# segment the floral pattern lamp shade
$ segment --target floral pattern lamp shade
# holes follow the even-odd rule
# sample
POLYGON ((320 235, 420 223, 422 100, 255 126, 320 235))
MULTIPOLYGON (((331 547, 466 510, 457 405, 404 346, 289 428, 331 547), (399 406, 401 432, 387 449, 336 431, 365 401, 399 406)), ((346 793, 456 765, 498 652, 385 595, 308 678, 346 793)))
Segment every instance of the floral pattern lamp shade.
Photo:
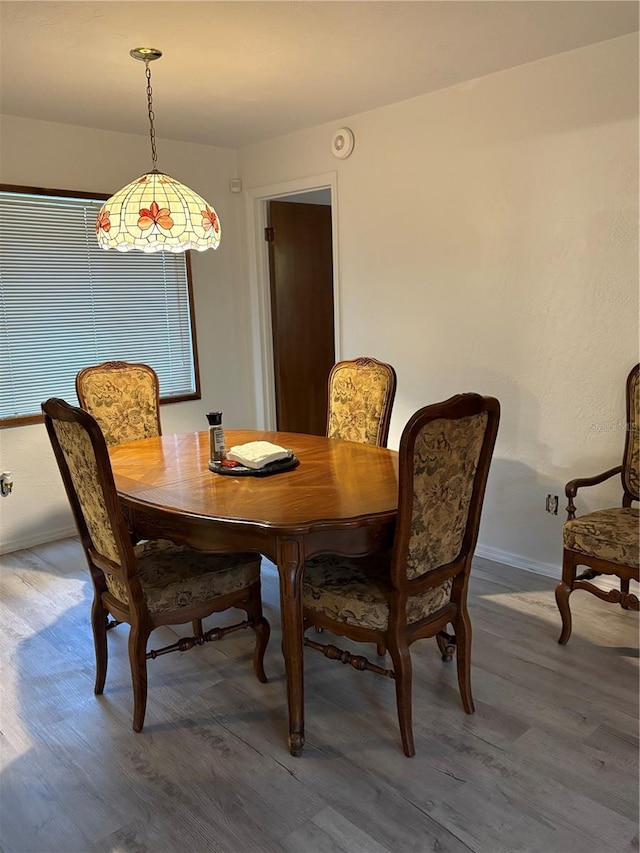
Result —
POLYGON ((167 174, 158 171, 151 83, 150 62, 161 57, 163 52, 155 48, 141 47, 129 51, 132 57, 145 63, 152 160, 152 170, 136 179, 109 198, 99 211, 95 227, 98 243, 104 249, 115 249, 122 252, 138 250, 148 253, 163 251, 178 253, 190 250, 203 251, 210 248, 217 249, 220 243, 221 231, 219 219, 214 209, 200 196, 167 174))
POLYGON ((210 248, 217 249, 221 238, 220 222, 214 209, 200 196, 170 176, 154 170, 140 177, 120 190, 105 202, 98 215, 96 222, 96 232, 99 245, 105 249, 115 249, 125 252, 136 249, 149 253, 161 251, 182 252, 191 249, 202 251, 210 248))

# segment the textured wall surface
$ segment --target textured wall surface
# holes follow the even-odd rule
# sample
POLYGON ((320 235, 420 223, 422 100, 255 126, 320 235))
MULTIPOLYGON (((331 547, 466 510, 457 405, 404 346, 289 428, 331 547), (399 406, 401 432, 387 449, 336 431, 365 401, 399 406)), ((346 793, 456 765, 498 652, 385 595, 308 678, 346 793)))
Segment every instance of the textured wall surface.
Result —
MULTIPOLYGON (((236 155, 234 151, 159 139, 158 143, 159 167, 199 192, 216 207, 221 219, 223 236, 219 250, 192 254, 192 260, 202 394, 202 400, 161 406, 161 418, 164 432, 178 432, 206 428, 206 410, 223 409, 227 426, 245 426, 253 422, 253 397, 243 391, 251 382, 248 341, 237 333, 237 320, 246 314, 239 263, 241 234, 239 222, 240 202, 229 190, 229 179, 236 176, 236 155)), ((11 184, 109 193, 115 191, 150 167, 148 138, 2 116, 0 181, 11 184)), ((15 483, 13 495, 0 501, 1 526, 0 551, 5 551, 56 538, 74 529, 66 497, 43 424, 0 430, 0 467, 13 472, 15 483)))
MULTIPOLYGON (((620 461, 623 443, 624 379, 638 357, 638 134, 637 37, 629 36, 539 61, 435 93, 241 150, 239 168, 246 187, 261 187, 334 170, 338 173, 339 272, 341 301, 342 357, 370 354, 394 364, 399 377, 389 445, 397 445, 404 424, 416 408, 465 390, 498 396, 504 408, 479 539, 485 554, 543 570, 560 564, 562 510, 556 518, 543 512, 546 493, 557 494, 564 508, 564 484, 569 478, 601 472, 620 461), (350 126, 357 138, 353 155, 343 162, 330 156, 330 139, 338 125, 350 126)), ((620 491, 612 485, 593 490, 582 506, 616 505, 620 491)))
MULTIPOLYGON (((342 357, 370 354, 394 364, 399 377, 389 444, 396 447, 404 424, 416 408, 462 391, 479 391, 500 398, 504 412, 480 532, 481 552, 516 564, 554 571, 560 564, 562 512, 555 518, 543 512, 546 493, 562 495, 565 480, 605 470, 622 458, 623 379, 638 357, 638 209, 637 38, 623 37, 235 152, 159 140, 160 167, 202 192, 219 210, 223 229, 222 248, 193 258, 203 401, 162 407, 164 432, 202 429, 205 410, 220 406, 229 427, 255 424, 248 326, 249 304, 245 251, 247 238, 242 197, 229 195, 228 179, 239 174, 246 189, 279 184, 336 170, 342 357), (351 158, 339 162, 330 153, 331 134, 343 123, 354 130, 357 145, 351 158)), ((5 117, 2 126, 2 182, 111 192, 147 168, 148 139, 5 117)), ((2 524, 0 551, 66 535, 72 521, 43 427, 31 426, 0 431, 0 467, 14 471, 15 494, 1 502, 2 524)), ((602 487, 582 506, 615 505, 620 492, 612 485, 602 487)))

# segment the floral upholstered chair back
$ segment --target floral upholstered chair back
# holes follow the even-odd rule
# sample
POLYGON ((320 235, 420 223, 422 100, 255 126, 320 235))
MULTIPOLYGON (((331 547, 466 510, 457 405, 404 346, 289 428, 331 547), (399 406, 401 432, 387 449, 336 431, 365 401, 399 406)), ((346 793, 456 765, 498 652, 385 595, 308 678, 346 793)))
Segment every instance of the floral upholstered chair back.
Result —
POLYGON ((108 446, 159 435, 161 431, 159 413, 159 384, 157 375, 153 369, 147 365, 115 361, 85 368, 78 373, 76 379, 76 389, 80 406, 92 415, 99 424, 108 446))
POLYGON ((468 569, 476 542, 484 493, 499 422, 499 403, 496 399, 473 394, 461 394, 443 403, 424 408, 415 414, 404 429, 400 450, 400 485, 398 527, 396 538, 396 558, 394 570, 399 584, 420 578, 440 568, 459 561, 468 560, 468 569))
POLYGON ((630 501, 640 501, 640 363, 631 370, 628 377, 626 390, 627 406, 627 429, 622 469, 622 479, 625 495, 625 505, 630 505, 630 501))
POLYGON ((363 357, 354 360, 338 362, 332 369, 329 378, 327 437, 386 447, 393 402, 396 390, 396 374, 392 366, 372 358, 363 357))
MULTIPOLYGON (((133 565, 133 552, 113 481, 106 444, 98 426, 93 418, 81 409, 71 406, 64 401, 54 398, 41 405, 45 416, 45 423, 73 512, 80 536, 91 566, 95 564, 95 556, 106 558, 119 568, 129 556, 133 565)), ((120 591, 121 585, 118 579, 105 572, 108 587, 120 591)))

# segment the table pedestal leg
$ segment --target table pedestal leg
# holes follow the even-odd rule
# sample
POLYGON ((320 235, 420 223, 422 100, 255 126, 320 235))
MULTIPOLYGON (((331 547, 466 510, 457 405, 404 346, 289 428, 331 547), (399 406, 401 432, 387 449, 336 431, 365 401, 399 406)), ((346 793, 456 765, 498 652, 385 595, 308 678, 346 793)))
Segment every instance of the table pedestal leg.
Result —
POLYGON ((302 576, 304 565, 304 554, 301 538, 291 537, 278 540, 277 563, 280 581, 280 600, 287 693, 289 716, 289 743, 290 751, 293 756, 300 756, 304 746, 304 683, 302 593, 302 576))

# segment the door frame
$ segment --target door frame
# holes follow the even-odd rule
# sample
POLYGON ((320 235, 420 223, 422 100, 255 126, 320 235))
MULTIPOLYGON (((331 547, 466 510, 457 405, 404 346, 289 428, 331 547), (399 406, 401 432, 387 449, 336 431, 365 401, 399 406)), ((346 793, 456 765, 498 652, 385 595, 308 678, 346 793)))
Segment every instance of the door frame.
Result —
POLYGON ((339 281, 338 244, 337 172, 331 172, 276 184, 248 189, 245 198, 245 207, 247 231, 250 333, 251 360, 254 384, 254 404, 257 429, 276 429, 275 382, 271 315, 268 246, 264 238, 264 229, 267 225, 268 202, 287 196, 319 189, 329 189, 331 197, 333 283, 334 301, 334 346, 336 361, 340 360, 342 338, 340 325, 341 305, 339 281))

